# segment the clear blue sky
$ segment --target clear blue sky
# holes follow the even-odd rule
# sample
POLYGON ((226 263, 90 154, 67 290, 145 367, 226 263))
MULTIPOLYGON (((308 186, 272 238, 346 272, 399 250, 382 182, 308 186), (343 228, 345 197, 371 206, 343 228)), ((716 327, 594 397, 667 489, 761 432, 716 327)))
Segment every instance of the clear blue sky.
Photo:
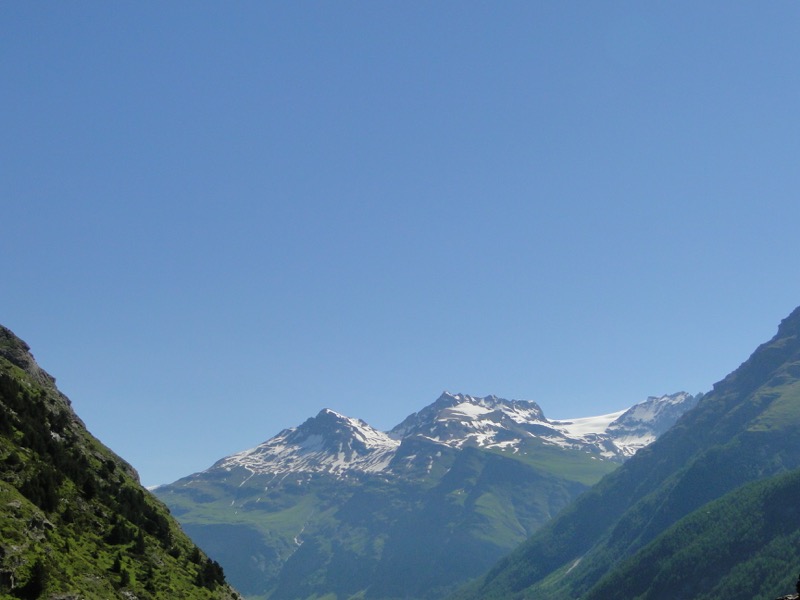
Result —
POLYGON ((386 430, 446 390, 537 401, 552 418, 606 414, 662 392, 704 391, 743 361, 800 302, 798 267, 800 204, 800 6, 799 2, 369 2, 3 2, 0 6, 0 321, 29 342, 40 364, 54 375, 92 432, 136 467, 147 485, 172 481, 259 442, 329 407, 386 430))

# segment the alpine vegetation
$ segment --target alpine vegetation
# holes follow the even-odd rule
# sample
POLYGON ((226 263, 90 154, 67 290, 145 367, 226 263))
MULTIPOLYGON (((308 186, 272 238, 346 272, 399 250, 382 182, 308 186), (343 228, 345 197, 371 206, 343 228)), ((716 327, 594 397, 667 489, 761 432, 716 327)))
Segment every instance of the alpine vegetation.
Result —
POLYGON ((444 393, 433 403, 408 417, 388 432, 380 432, 363 421, 326 409, 297 427, 283 431, 257 447, 223 458, 209 469, 155 490, 194 538, 225 567, 226 574, 243 594, 279 600, 321 597, 331 593, 337 598, 438 598, 483 572, 554 516, 583 491, 655 439, 696 403, 699 397, 681 393, 650 398, 630 409, 597 417, 549 421, 538 403, 444 393))
POLYGON ((453 597, 462 600, 565 600, 575 598, 590 600, 653 600, 666 597, 699 600, 772 600, 792 588, 800 559, 800 333, 800 307, 780 323, 776 336, 756 349, 750 358, 716 385, 669 430, 586 493, 476 582, 453 597))
POLYGON ((55 380, 38 366, 27 345, 10 331, 0 325, 0 597, 28 599, 137 599, 174 598, 220 600, 239 597, 226 583, 221 565, 204 554, 182 531, 165 506, 139 484, 135 470, 92 436, 75 413, 69 400, 55 387, 55 380))

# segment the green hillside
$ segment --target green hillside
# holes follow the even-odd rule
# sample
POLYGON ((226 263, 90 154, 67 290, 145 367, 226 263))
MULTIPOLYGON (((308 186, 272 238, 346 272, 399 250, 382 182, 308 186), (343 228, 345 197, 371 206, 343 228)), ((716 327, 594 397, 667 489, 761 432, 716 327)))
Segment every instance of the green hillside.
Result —
MULTIPOLYGON (((770 593, 797 570, 793 566, 789 575, 782 570, 787 565, 774 563, 779 572, 752 571, 751 556, 764 557, 784 542, 767 534, 776 523, 764 523, 764 538, 745 551, 728 555, 729 564, 715 569, 715 557, 725 555, 714 548, 720 533, 713 528, 693 542, 692 568, 705 574, 691 593, 652 587, 649 578, 657 575, 646 570, 635 572, 645 580, 634 582, 648 591, 610 596, 612 588, 626 577, 620 569, 646 565, 648 552, 665 552, 662 537, 672 526, 680 527, 683 518, 701 519, 713 506, 709 504, 753 481, 765 480, 800 467, 800 308, 782 322, 775 338, 759 347, 747 361, 717 385, 667 433, 600 482, 471 587, 461 591, 453 598, 482 600, 518 598, 552 600, 579 598, 725 598, 751 598, 770 593), (730 588, 714 572, 729 573, 730 581, 737 581, 744 572, 756 578, 747 589, 751 595, 727 596, 718 590, 730 588), (709 548, 707 554, 697 548, 709 548)), ((680 557, 657 565, 659 581, 675 582, 685 576, 680 557)), ((728 519, 730 531, 749 520, 728 519)), ((766 520, 777 518, 777 513, 766 511, 762 515, 766 520)), ((672 533, 671 543, 681 546, 680 536, 672 533)), ((796 503, 796 496, 784 498, 787 504, 796 503)), ((731 502, 742 501, 746 496, 733 496, 731 502)))
POLYGON ((157 489, 158 495, 169 505, 188 533, 225 567, 227 576, 245 596, 273 600, 366 598, 441 598, 461 583, 481 573, 555 515, 589 485, 618 465, 593 459, 588 453, 565 451, 534 443, 518 454, 469 448, 458 450, 420 439, 404 440, 396 461, 412 465, 403 477, 365 474, 343 478, 323 474, 290 476, 277 483, 269 476, 254 476, 248 471, 211 470, 157 489), (417 470, 415 464, 432 466, 417 470))
POLYGON ((164 505, 140 486, 135 470, 90 435, 73 411, 67 398, 56 389, 54 379, 38 367, 25 344, 8 330, 0 326, 0 598, 144 599, 167 598, 202 599, 231 599, 239 596, 226 584, 222 569, 195 546, 174 521, 164 505))
POLYGON ((797 568, 800 563, 800 490, 800 469, 789 473, 746 485, 705 506, 679 521, 601 580, 586 596, 586 600, 654 600, 668 595, 703 600, 772 600, 794 589, 797 568))

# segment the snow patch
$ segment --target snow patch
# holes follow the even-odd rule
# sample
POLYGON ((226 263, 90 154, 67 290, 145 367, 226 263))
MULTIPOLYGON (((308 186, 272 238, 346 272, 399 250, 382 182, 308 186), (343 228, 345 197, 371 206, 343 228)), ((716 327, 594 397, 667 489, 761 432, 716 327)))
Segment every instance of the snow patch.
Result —
POLYGON ((628 410, 622 410, 616 412, 598 416, 580 418, 564 420, 553 420, 549 422, 556 428, 571 436, 582 437, 588 434, 596 434, 605 433, 609 426, 628 410))

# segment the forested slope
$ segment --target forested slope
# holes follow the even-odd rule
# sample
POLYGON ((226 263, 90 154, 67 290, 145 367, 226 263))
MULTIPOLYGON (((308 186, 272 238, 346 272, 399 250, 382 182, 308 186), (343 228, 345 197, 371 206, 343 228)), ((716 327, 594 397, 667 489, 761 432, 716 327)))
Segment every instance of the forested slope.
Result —
MULTIPOLYGON (((520 598, 550 600, 573 598, 606 598, 626 576, 621 569, 637 570, 647 564, 647 552, 663 553, 667 532, 689 517, 698 525, 712 502, 734 492, 728 502, 742 502, 754 492, 736 491, 750 482, 764 480, 800 468, 800 308, 782 322, 775 337, 758 348, 747 361, 718 384, 669 431, 595 486, 481 579, 454 597, 486 600, 520 598)), ((774 581, 780 584, 796 573, 784 573, 785 564, 774 562, 775 574, 763 574, 745 591, 725 596, 710 591, 718 585, 730 592, 724 581, 738 581, 743 571, 751 574, 751 556, 769 556, 769 547, 784 543, 779 524, 769 520, 784 518, 768 507, 780 502, 765 502, 763 534, 759 543, 743 552, 728 554, 727 562, 715 562, 717 556, 727 555, 718 551, 696 552, 693 561, 704 590, 693 588, 692 594, 675 596, 675 589, 666 592, 647 578, 655 574, 638 573, 645 580, 636 584, 649 587, 637 595, 618 598, 695 598, 709 592, 709 598, 753 598, 755 594, 770 596, 774 581)), ((676 581, 683 576, 678 564, 666 561, 658 566, 660 581, 676 581)), ((711 528, 691 546, 713 548, 721 532, 711 528)), ((727 536, 738 537, 737 527, 750 521, 729 519, 727 536)), ((796 502, 796 496, 786 495, 785 503, 796 502)), ((680 544, 680 536, 671 535, 672 543, 680 544)), ((790 510, 787 523, 794 518, 790 510)), ((791 478, 782 482, 789 487, 791 478)))
POLYGON ((93 437, 73 411, 68 399, 56 389, 55 380, 37 365, 26 344, 10 331, 0 326, 0 598, 83 598, 88 599, 149 598, 223 599, 238 597, 226 584, 220 565, 207 558, 181 530, 164 505, 140 485, 134 469, 93 437))

